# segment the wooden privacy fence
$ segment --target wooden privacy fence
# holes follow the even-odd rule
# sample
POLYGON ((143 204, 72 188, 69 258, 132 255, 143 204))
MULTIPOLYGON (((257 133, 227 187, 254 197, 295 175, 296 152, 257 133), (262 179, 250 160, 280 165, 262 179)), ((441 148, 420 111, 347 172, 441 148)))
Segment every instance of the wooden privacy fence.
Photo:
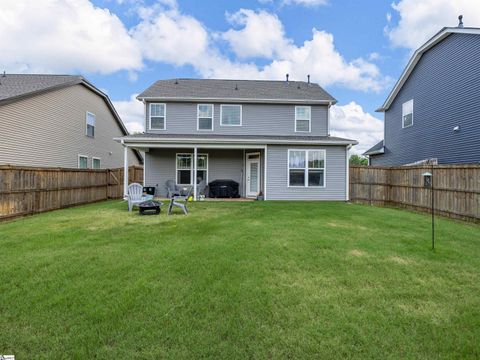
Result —
POLYGON ((477 222, 480 222, 480 165, 426 165, 425 166, 379 167, 350 166, 350 199, 355 202, 366 203, 374 205, 392 205, 420 211, 431 211, 432 190, 424 187, 422 174, 426 172, 433 173, 433 179, 435 212, 444 216, 477 222))
MULTIPOLYGON (((0 220, 78 205, 114 198, 121 198, 123 194, 123 180, 124 168, 92 170, 94 169, 41 168, 3 165, 0 169, 0 220)), ((139 166, 130 166, 129 171, 129 182, 143 182, 143 168, 139 166)))

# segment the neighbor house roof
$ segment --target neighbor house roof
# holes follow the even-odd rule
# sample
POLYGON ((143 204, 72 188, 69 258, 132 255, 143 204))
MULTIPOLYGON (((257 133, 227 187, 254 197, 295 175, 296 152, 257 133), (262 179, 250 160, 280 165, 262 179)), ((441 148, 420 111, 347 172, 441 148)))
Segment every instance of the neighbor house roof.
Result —
POLYGON ((310 103, 333 104, 337 101, 327 92, 317 84, 299 81, 242 80, 201 79, 181 79, 159 80, 136 97, 141 100, 184 101, 219 101, 265 103, 310 103))
POLYGON ((201 144, 212 144, 216 143, 239 144, 305 144, 328 145, 354 145, 359 143, 354 140, 329 136, 286 136, 264 135, 226 135, 204 134, 163 134, 145 133, 143 134, 136 134, 114 139, 126 143, 143 143, 148 144, 159 143, 178 143, 201 144))
MULTIPOLYGON (((63 75, 41 74, 6 74, 0 74, 0 106, 20 100, 29 97, 52 91, 57 90, 75 85, 83 85, 103 98, 108 107, 123 133, 127 136, 129 133, 107 95, 101 91, 81 76, 77 75, 63 75)), ((137 152, 135 152, 139 160, 143 162, 141 155, 137 152)))
POLYGON ((363 155, 374 155, 383 154, 384 152, 384 141, 382 140, 376 144, 372 147, 363 153, 363 155))
POLYGON ((403 72, 382 106, 375 111, 382 112, 388 110, 397 95, 400 91, 410 75, 421 58, 423 54, 450 35, 453 34, 473 34, 480 35, 480 28, 474 28, 446 27, 442 29, 418 49, 414 53, 403 72))

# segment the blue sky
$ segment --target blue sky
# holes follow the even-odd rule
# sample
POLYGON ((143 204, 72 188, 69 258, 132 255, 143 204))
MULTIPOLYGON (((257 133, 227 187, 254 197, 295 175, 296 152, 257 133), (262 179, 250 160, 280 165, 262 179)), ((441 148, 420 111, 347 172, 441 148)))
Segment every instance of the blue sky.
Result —
POLYGON ((130 131, 141 131, 142 107, 133 97, 158 79, 185 77, 284 79, 288 71, 292 80, 305 80, 307 73, 339 101, 332 111, 332 134, 360 140, 356 152, 362 152, 383 137, 383 115, 374 111, 382 104, 414 50, 443 26, 457 26, 457 15, 463 13, 466 26, 480 26, 480 7, 472 0, 278 0, 137 0, 39 0, 33 3, 26 0, 4 0, 3 10, 0 14, 0 51, 4 68, 8 72, 81 74, 110 96, 130 131))

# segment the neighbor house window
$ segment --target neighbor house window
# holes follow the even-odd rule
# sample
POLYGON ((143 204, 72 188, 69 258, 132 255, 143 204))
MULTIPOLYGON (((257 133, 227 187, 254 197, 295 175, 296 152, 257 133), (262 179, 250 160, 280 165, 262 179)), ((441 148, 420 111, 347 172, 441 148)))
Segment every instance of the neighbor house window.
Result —
POLYGON ((413 125, 413 99, 402 104, 402 127, 405 128, 413 125))
POLYGON ((150 104, 149 115, 149 125, 150 129, 155 130, 165 130, 166 128, 166 105, 164 104, 152 103, 150 104))
POLYGON ((100 169, 101 167, 101 163, 100 158, 97 158, 93 157, 92 160, 92 168, 95 169, 100 169))
POLYGON ((87 169, 88 167, 88 158, 87 156, 79 155, 78 158, 78 168, 83 169, 87 169))
POLYGON ((288 186, 293 187, 325 187, 325 150, 288 150, 288 186))
POLYGON ((213 105, 211 104, 198 104, 197 107, 197 130, 213 130, 213 105))
POLYGON ((309 106, 296 106, 295 109, 295 131, 298 132, 310 132, 311 130, 311 107, 309 106))
MULTIPOLYGON (((176 183, 179 185, 192 185, 191 176, 193 169, 193 154, 176 154, 176 183)), ((197 154, 197 185, 200 181, 204 180, 208 182, 208 154, 197 154)))
POLYGON ((89 112, 87 112, 86 115, 86 135, 90 137, 94 137, 95 123, 96 118, 94 114, 89 112))
POLYGON ((220 111, 221 123, 222 126, 241 126, 242 124, 242 106, 240 105, 221 105, 220 111))

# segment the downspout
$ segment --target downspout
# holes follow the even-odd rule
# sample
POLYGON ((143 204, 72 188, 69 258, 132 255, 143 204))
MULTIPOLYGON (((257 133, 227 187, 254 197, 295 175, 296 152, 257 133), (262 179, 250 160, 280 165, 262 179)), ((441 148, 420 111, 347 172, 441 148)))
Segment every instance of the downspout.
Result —
POLYGON ((349 192, 349 151, 352 146, 351 144, 350 144, 346 146, 346 190, 345 199, 347 203, 350 199, 349 192))

